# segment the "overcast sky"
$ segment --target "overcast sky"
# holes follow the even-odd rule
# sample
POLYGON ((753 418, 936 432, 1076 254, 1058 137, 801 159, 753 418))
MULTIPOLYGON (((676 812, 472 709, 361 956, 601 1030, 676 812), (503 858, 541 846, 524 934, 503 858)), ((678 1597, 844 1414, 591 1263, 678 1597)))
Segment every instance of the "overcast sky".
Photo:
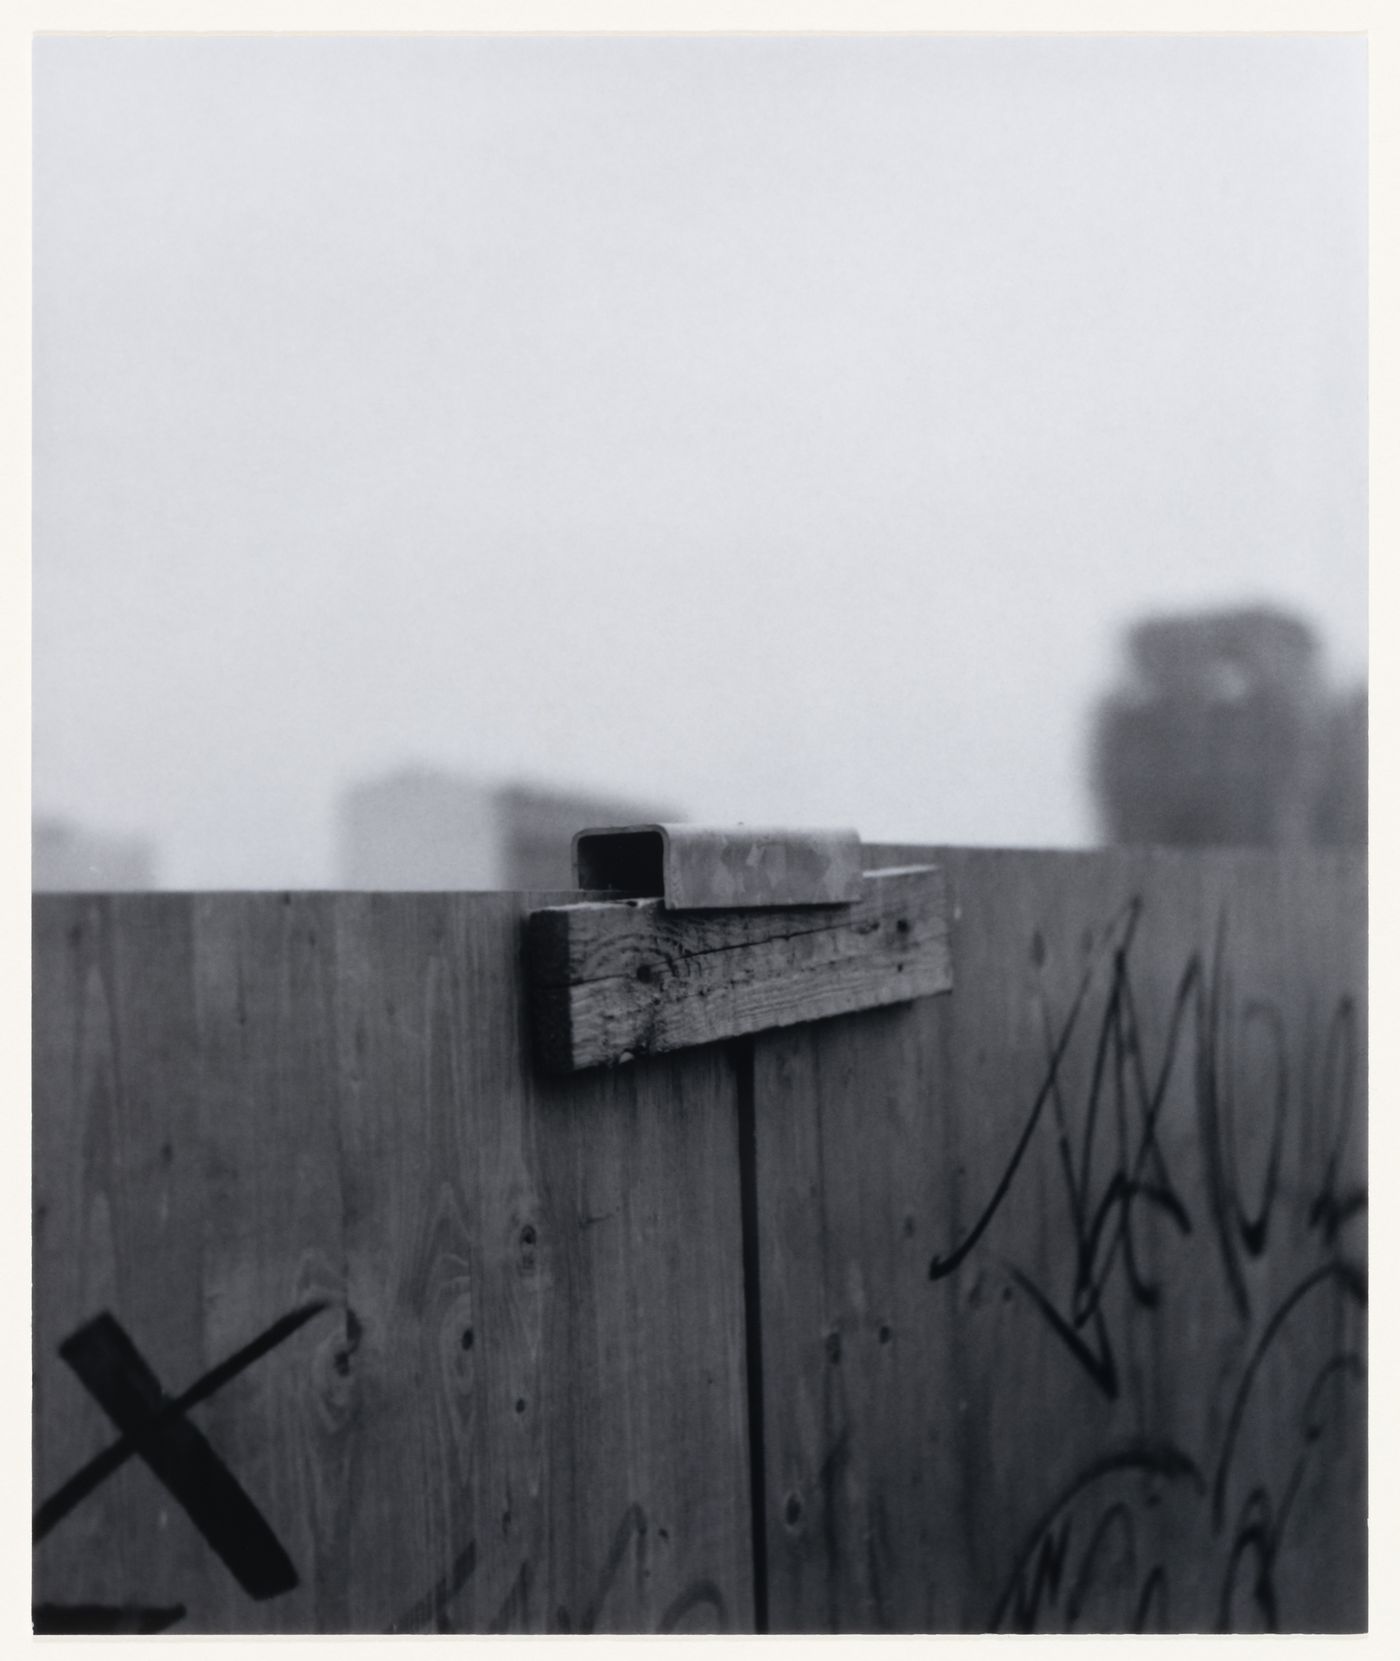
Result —
POLYGON ((1338 682, 1366 671, 1365 54, 1357 39, 998 39, 42 40, 35 53, 34 808, 153 838, 167 885, 333 884, 337 791, 403 761, 636 794, 709 819, 854 824, 870 838, 1066 845, 1095 833, 1085 774, 1088 714, 1117 671, 1120 630, 1147 609, 1271 599, 1314 621, 1338 682))

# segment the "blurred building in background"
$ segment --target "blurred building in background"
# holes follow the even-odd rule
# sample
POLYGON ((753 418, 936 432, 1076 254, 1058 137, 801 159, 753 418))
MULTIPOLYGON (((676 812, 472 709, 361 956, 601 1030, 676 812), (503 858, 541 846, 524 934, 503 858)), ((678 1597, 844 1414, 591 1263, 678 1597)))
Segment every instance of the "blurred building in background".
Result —
POLYGON ((525 786, 491 787, 461 775, 421 768, 409 768, 353 786, 341 796, 339 878, 342 887, 365 889, 552 889, 572 887, 571 845, 574 832, 590 826, 675 821, 675 812, 647 804, 525 786))
POLYGON ((138 838, 115 836, 99 833, 73 822, 58 818, 36 817, 32 825, 32 887, 34 891, 111 891, 152 889, 155 885, 155 855, 150 844, 138 838))
POLYGON ((1280 610, 1253 608, 1147 619, 1129 631, 1127 682, 1108 697, 1098 711, 1093 742, 1093 783, 1104 834, 1113 842, 1191 845, 1361 844, 1366 840, 1366 693, 1354 691, 1340 696, 1327 687, 1320 670, 1318 643, 1308 624, 1280 610))
POLYGON ((1314 840, 1325 845, 1364 845, 1367 839, 1368 809, 1368 697, 1364 688, 1336 700, 1328 718, 1313 821, 1314 840))

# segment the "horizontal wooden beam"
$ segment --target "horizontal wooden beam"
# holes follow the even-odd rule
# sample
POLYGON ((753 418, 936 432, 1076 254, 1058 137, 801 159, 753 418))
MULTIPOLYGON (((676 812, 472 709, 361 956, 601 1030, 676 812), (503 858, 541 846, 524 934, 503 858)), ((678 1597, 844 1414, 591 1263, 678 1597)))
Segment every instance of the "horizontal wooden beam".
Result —
POLYGON ((938 867, 918 866, 865 873, 859 898, 849 905, 698 913, 670 911, 657 899, 581 903, 532 912, 527 927, 533 1037, 538 1062, 548 1071, 567 1072, 945 992, 952 987, 945 883, 938 867))

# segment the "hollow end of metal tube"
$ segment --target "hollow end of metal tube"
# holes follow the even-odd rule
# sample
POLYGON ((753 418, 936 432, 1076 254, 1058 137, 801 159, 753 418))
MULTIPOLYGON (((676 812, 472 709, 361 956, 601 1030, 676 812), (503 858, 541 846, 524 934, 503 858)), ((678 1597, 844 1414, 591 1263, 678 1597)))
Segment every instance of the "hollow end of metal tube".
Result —
POLYGON ((581 889, 644 897, 664 897, 665 832, 658 825, 617 829, 591 829, 578 832, 573 841, 573 858, 576 886, 581 889))

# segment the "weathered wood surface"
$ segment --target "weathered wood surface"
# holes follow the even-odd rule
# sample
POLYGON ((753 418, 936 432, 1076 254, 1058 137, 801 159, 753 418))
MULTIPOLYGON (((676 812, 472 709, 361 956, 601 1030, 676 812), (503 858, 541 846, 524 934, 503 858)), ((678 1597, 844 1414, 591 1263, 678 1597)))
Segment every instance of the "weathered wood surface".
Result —
POLYGON ((262 895, 39 897, 34 907, 34 1501, 47 1527, 33 1557, 36 1605, 107 1607, 112 1624, 183 1631, 717 1630, 752 1626, 737 1150, 729 1058, 715 1049, 552 1085, 531 1067, 523 1021, 522 917, 550 896, 262 895), (75 1496, 70 1480, 119 1438, 93 1393, 158 1385, 176 1397, 271 1328, 268 1351, 145 1434, 156 1465, 191 1425, 258 1512, 296 1577, 290 1590, 259 1598, 286 1570, 246 1529, 220 1536, 221 1476, 175 1494, 138 1455, 75 1496))
POLYGON ((953 993, 553 1081, 533 1066, 525 1017, 524 917, 549 897, 392 895, 40 897, 34 909, 35 1602, 83 1607, 128 1630, 259 1631, 748 1629, 762 1600, 771 1630, 1352 1629, 1365 1624, 1365 869, 1351 857, 1149 853, 1045 854, 871 849, 875 865, 933 859, 947 877, 953 993), (750 1536, 749 1435, 755 1431, 761 1534, 750 1536), (235 1482, 266 1528, 229 1528, 235 1482), (125 1453, 112 1417, 144 1418, 125 1453))
POLYGON ((1117 852, 1078 855, 903 849, 872 851, 874 860, 933 858, 947 871, 953 915, 954 995, 756 1038, 753 1124, 763 1367, 766 1590, 772 1631, 1195 1630, 1354 1630, 1365 1626, 1365 890, 1362 863, 1346 857, 1117 852))
POLYGON ((696 913, 667 910, 658 900, 582 903, 540 910, 531 915, 528 934, 535 1045, 543 1067, 562 1072, 664 1052, 947 991, 951 983, 945 886, 937 868, 887 869, 867 874, 860 898, 848 906, 696 913))

